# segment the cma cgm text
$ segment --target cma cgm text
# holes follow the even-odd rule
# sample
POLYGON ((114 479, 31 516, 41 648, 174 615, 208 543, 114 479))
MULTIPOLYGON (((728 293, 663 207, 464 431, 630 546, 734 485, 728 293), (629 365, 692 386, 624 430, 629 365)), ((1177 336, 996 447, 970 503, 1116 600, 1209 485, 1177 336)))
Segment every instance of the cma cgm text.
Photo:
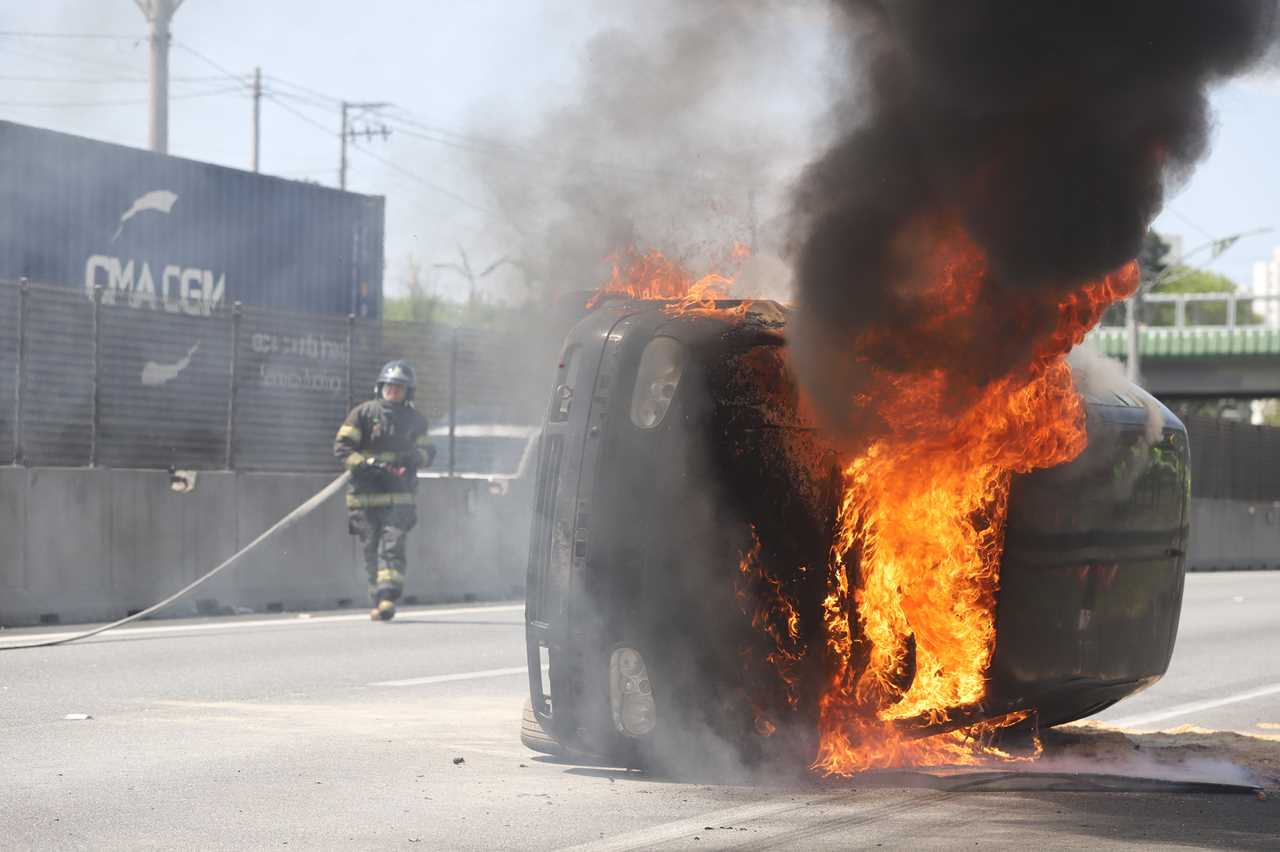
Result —
POLYGON ((102 287, 102 302, 109 305, 120 304, 135 308, 161 309, 173 313, 183 313, 194 316, 208 316, 225 301, 225 273, 215 275, 212 270, 165 265, 159 275, 154 275, 148 262, 102 255, 93 255, 87 259, 85 270, 85 289, 91 298, 95 287, 102 287))

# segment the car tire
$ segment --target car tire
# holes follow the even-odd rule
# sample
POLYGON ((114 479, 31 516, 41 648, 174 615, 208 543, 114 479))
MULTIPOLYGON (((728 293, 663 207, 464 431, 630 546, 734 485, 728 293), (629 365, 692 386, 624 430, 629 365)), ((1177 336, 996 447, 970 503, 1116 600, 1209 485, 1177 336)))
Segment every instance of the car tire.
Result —
POLYGON ((523 745, 532 750, 545 754, 556 756, 561 756, 565 754, 565 750, 558 741, 546 733, 533 711, 531 701, 526 700, 523 709, 520 738, 523 745))

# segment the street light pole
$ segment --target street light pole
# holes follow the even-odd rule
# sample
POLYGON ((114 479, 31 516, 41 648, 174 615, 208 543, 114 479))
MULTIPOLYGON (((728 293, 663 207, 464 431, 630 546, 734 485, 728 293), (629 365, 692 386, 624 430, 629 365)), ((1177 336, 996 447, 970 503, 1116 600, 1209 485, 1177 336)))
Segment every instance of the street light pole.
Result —
POLYGON ((169 78, 168 57, 171 38, 170 25, 173 16, 185 0, 134 0, 150 24, 149 40, 150 44, 149 146, 151 150, 160 153, 168 153, 168 100, 169 78))

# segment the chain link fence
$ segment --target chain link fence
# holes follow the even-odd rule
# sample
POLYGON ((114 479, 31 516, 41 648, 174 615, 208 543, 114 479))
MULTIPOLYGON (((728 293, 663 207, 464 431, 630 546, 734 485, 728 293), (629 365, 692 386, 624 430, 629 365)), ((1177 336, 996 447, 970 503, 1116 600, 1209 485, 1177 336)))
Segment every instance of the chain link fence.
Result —
POLYGON ((510 461, 523 455, 546 396, 548 345, 496 330, 294 313, 247 306, 186 313, 179 306, 137 307, 72 288, 0 280, 0 464, 282 471, 327 471, 339 468, 331 453, 336 429, 352 406, 372 397, 379 368, 388 360, 406 357, 417 369, 416 404, 428 419, 439 450, 437 469, 449 475, 514 474, 510 461))
MULTIPOLYGON (((439 452, 436 468, 443 475, 513 474, 527 453, 546 400, 558 341, 494 330, 297 313, 245 306, 196 313, 135 307, 72 288, 0 281, 0 464, 277 471, 330 471, 339 468, 331 453, 336 428, 353 405, 372 397, 378 369, 388 360, 406 357, 417 369, 416 404, 429 421, 439 452)), ((1280 500, 1280 430, 1196 415, 1186 420, 1191 439, 1193 488, 1197 497, 1245 500, 1280 500)))

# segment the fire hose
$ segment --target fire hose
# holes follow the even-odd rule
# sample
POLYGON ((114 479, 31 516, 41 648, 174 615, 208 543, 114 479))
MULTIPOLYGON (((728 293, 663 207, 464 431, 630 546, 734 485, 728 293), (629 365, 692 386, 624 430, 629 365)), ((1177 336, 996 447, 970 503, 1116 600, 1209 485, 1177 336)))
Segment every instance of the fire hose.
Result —
POLYGON ((325 502, 346 484, 352 474, 347 471, 296 508, 222 563, 170 596, 147 608, 117 621, 70 636, 48 641, 12 646, 0 646, 0 650, 12 650, 49 647, 66 644, 94 636, 117 627, 145 618, 171 604, 243 558, 276 533, 289 527, 308 515, 325 502))

